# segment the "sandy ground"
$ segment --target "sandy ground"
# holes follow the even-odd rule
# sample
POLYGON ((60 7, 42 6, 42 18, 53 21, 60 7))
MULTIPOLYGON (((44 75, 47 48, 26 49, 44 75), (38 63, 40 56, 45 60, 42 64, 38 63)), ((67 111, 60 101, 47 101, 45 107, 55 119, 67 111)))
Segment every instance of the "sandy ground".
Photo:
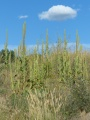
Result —
POLYGON ((80 117, 78 118, 74 118, 70 120, 90 120, 90 113, 85 113, 85 111, 83 111, 80 115, 80 117))

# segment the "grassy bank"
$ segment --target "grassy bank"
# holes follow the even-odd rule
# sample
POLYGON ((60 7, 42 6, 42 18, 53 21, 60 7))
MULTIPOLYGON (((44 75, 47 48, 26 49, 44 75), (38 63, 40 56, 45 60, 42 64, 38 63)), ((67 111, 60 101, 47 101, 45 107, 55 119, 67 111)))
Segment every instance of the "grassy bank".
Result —
POLYGON ((38 54, 38 50, 39 46, 35 47, 32 55, 28 49, 27 48, 25 44, 26 27, 26 23, 24 23, 23 26, 23 30, 22 41, 20 45, 17 50, 16 48, 14 51, 15 55, 14 61, 11 61, 11 54, 9 54, 9 59, 7 56, 8 43, 8 39, 6 39, 5 48, 5 58, 4 63, 0 65, 0 99, 0 119, 3 120, 57 120, 69 120, 76 116, 79 116, 81 112, 85 111, 86 113, 90 112, 90 87, 89 89, 90 81, 90 53, 86 51, 83 51, 83 47, 81 45, 80 46, 78 33, 76 33, 76 48, 74 52, 71 51, 67 49, 67 44, 68 42, 66 38, 66 33, 64 33, 64 42, 60 39, 58 39, 56 48, 53 45, 51 49, 49 49, 48 40, 48 32, 46 35, 46 41, 45 45, 42 41, 42 55, 38 54), (29 55, 26 54, 29 53, 29 55))

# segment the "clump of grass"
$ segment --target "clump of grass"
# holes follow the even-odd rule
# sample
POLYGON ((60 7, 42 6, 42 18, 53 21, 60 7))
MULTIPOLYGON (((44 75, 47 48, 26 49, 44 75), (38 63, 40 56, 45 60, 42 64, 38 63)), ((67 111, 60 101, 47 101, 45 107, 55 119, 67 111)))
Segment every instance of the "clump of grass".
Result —
POLYGON ((28 95, 27 99, 29 106, 29 116, 31 119, 44 120, 42 119, 48 120, 52 120, 50 119, 55 120, 56 120, 60 119, 60 115, 59 112, 60 114, 61 100, 61 96, 59 96, 57 97, 55 93, 55 88, 52 93, 51 90, 47 95, 44 91, 42 94, 37 92, 36 90, 34 93, 34 94, 30 92, 29 93, 29 97, 28 95))

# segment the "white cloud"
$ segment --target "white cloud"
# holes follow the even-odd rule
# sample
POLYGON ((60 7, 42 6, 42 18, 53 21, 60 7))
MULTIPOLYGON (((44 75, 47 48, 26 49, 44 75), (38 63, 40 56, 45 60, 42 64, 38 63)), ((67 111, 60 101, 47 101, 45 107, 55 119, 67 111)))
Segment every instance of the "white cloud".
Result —
POLYGON ((18 19, 23 19, 28 18, 28 15, 23 15, 25 16, 22 15, 18 17, 20 18, 18 19))
POLYGON ((77 10, 70 8, 72 7, 61 5, 56 5, 58 6, 53 6, 47 11, 45 11, 40 14, 39 13, 39 17, 41 20, 44 19, 51 20, 60 21, 72 18, 76 17, 77 13, 77 10))
MULTIPOLYGON (((75 51, 75 49, 76 43, 74 42, 69 42, 71 43, 67 43, 67 48, 71 51, 75 51)), ((36 45, 26 45, 27 51, 30 50, 30 53, 33 53, 34 48, 38 46, 36 45)), ((83 46, 83 50, 85 50, 90 51, 90 44, 86 44, 85 43, 81 44, 83 46)), ((18 46, 20 45, 8 45, 8 49, 11 50, 18 49, 18 46)), ((42 45, 40 43, 39 47, 39 51, 37 52, 41 53, 42 49, 42 45)), ((0 52, 3 48, 4 50, 4 45, 2 44, 0 44, 0 52)), ((50 44, 49 45, 49 49, 53 48, 52 47, 52 44, 50 44)), ((56 48, 57 44, 55 43, 53 43, 53 44, 56 48)), ((45 45, 44 48, 45 50, 45 45)), ((62 43, 62 45, 63 45, 63 44, 62 43)))

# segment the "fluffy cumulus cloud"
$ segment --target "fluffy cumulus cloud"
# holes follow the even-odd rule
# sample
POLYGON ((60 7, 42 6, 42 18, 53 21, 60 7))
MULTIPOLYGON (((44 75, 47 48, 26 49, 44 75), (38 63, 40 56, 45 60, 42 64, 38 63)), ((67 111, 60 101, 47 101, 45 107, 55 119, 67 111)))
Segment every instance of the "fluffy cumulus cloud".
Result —
POLYGON ((23 19, 28 18, 28 15, 24 15, 23 17, 22 15, 18 17, 20 18, 18 19, 23 19))
POLYGON ((56 5, 58 6, 53 6, 47 11, 45 11, 40 14, 39 13, 39 17, 41 20, 44 19, 51 20, 60 21, 68 19, 73 18, 77 16, 77 10, 75 10, 68 6, 60 5, 56 5))

